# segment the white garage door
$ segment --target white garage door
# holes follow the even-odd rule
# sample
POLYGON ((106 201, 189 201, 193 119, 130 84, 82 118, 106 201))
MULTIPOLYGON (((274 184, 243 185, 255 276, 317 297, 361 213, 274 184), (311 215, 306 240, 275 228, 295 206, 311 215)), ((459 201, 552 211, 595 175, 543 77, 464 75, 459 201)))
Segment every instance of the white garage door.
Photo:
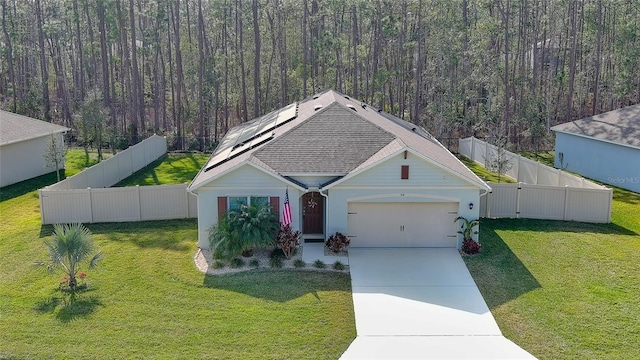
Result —
POLYGON ((456 226, 453 220, 457 217, 458 203, 430 203, 349 203, 348 210, 348 235, 351 240, 351 247, 457 247, 457 242, 456 226))

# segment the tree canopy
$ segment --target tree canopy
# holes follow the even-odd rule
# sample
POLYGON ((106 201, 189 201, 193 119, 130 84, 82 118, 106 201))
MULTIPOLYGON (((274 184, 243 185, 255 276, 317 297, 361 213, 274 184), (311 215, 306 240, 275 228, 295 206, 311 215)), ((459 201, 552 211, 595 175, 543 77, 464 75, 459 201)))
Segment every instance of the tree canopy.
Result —
POLYGON ((71 126, 73 116, 80 113, 89 95, 98 93, 105 112, 104 127, 110 142, 133 143, 154 132, 167 135, 174 149, 204 149, 212 146, 232 126, 330 87, 424 127, 442 140, 500 130, 514 146, 538 147, 552 125, 640 102, 640 6, 633 0, 346 0, 0 0, 2 33, 0 44, 0 106, 7 110, 71 126))

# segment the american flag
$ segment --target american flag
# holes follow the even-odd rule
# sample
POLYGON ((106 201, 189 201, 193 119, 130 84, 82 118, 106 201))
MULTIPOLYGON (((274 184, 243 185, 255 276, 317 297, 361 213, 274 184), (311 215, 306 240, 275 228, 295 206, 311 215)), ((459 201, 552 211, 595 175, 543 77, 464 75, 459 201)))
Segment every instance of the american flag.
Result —
POLYGON ((292 217, 288 193, 288 189, 286 189, 285 196, 285 198, 283 210, 283 216, 282 223, 285 227, 286 226, 290 225, 292 221, 292 217))

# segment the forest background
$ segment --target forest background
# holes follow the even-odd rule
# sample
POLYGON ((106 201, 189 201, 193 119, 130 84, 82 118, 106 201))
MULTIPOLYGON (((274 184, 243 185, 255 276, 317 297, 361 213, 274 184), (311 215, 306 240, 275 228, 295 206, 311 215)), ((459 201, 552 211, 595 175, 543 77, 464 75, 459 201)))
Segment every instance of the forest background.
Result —
POLYGON ((457 138, 473 135, 516 150, 552 148, 551 125, 640 103, 640 3, 633 0, 199 0, 1 0, 0 108, 74 128, 70 141, 121 149, 154 133, 168 136, 170 149, 210 151, 230 127, 330 88, 426 128, 446 145, 455 148, 457 138))

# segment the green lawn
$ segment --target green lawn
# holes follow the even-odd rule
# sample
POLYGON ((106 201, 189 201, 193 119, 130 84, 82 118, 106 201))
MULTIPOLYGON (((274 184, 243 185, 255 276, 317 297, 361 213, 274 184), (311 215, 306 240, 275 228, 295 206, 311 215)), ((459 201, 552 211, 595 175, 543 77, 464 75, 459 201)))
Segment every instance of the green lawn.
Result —
MULTIPOLYGON (((261 359, 265 358, 334 359, 341 355, 356 335, 348 274, 279 270, 260 270, 225 276, 204 276, 193 265, 197 232, 195 220, 89 225, 106 256, 99 268, 88 273, 91 287, 74 305, 66 306, 56 288, 58 278, 30 264, 47 256, 42 241, 51 233, 51 227, 40 225, 36 188, 56 180, 50 175, 2 189, 0 241, 0 358, 224 358, 261 359)), ((637 260, 640 256, 640 195, 614 188, 612 224, 593 224, 538 220, 483 219, 481 225, 482 254, 464 259, 504 334, 540 359, 611 358, 627 359, 640 358, 640 321, 640 276, 637 270, 637 260)), ((163 173, 172 171, 159 163, 153 170, 160 182, 168 181, 163 173)), ((175 161, 169 156, 161 164, 175 161)))
MULTIPOLYGON (((98 155, 97 150, 89 150, 88 158, 82 148, 72 148, 67 151, 65 158, 65 164, 66 170, 65 172, 67 177, 72 176, 86 168, 90 167, 98 163, 98 155)), ((107 150, 103 150, 103 159, 107 159, 114 155, 107 150)))
POLYGON ((74 304, 66 305, 62 296, 56 289, 60 275, 51 276, 43 268, 30 265, 35 261, 47 259, 43 241, 52 231, 51 226, 41 226, 37 191, 29 190, 55 182, 55 174, 2 189, 0 241, 0 358, 47 358, 66 359, 89 358, 113 358, 302 359, 334 359, 340 356, 356 336, 349 275, 342 273, 281 270, 259 270, 224 276, 205 276, 194 267, 193 257, 196 251, 197 226, 194 220, 88 225, 105 256, 99 267, 89 271, 90 290, 80 295, 74 304))
POLYGON ((573 222, 534 220, 482 219, 480 236, 483 249, 480 255, 464 259, 505 336, 541 359, 572 359, 595 358, 625 359, 640 358, 640 323, 637 319, 640 312, 640 277, 637 266, 640 255, 640 195, 614 188, 613 219, 612 224, 592 224, 573 222))
POLYGON ((504 175, 500 177, 500 181, 498 181, 498 174, 487 169, 481 165, 464 156, 461 155, 457 157, 470 169, 483 180, 492 182, 496 183, 500 182, 505 183, 515 183, 515 181, 509 177, 505 176, 504 175))
POLYGON ((115 185, 116 186, 154 185, 171 184, 178 184, 191 181, 206 162, 209 156, 202 154, 173 154, 164 157, 153 162, 146 167, 115 185))
POLYGON ((528 152, 520 152, 519 154, 524 157, 541 163, 550 167, 554 167, 555 151, 551 150, 552 151, 543 151, 536 153, 530 151, 528 152))

